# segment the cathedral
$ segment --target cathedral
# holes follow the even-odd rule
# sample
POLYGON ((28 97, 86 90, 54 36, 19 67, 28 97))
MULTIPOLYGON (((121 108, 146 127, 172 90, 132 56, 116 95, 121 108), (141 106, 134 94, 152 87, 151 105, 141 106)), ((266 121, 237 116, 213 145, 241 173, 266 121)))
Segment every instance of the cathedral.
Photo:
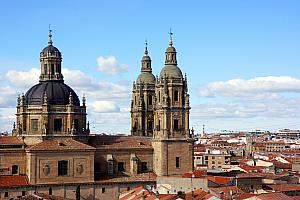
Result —
POLYGON ((153 75, 147 44, 141 62, 141 72, 132 86, 131 115, 131 134, 127 136, 90 134, 89 125, 87 120, 86 103, 85 96, 80 100, 75 91, 65 83, 61 70, 62 66, 62 54, 53 44, 51 29, 48 38, 48 44, 40 53, 40 72, 39 82, 17 98, 16 120, 11 135, 0 137, 0 199, 12 199, 38 193, 57 196, 74 200, 79 191, 82 198, 87 199, 117 199, 119 193, 139 185, 155 185, 157 176, 180 176, 185 173, 193 170, 193 150, 194 140, 189 128, 189 115, 190 109, 187 85, 187 77, 183 75, 177 63, 176 50, 173 44, 172 36, 170 32, 170 41, 165 53, 165 62, 158 77, 153 75))

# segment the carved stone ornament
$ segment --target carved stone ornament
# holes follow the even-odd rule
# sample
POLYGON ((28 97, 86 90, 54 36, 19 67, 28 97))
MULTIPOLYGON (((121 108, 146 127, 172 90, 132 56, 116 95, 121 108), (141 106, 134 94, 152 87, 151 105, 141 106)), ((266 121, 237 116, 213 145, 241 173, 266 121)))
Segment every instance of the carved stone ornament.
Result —
POLYGON ((83 172, 84 171, 83 166, 82 164, 78 164, 76 167, 76 170, 77 174, 81 175, 83 172))
POLYGON ((50 174, 50 167, 47 163, 46 165, 44 165, 43 169, 43 173, 46 177, 47 176, 50 174))

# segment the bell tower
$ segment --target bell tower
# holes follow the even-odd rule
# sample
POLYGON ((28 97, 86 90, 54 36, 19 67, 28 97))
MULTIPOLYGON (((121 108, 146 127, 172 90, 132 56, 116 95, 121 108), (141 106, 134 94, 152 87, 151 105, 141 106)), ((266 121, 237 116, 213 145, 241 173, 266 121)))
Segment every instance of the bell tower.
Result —
POLYGON ((133 84, 132 94, 131 109, 131 134, 137 136, 146 136, 151 137, 153 136, 154 120, 154 115, 155 93, 155 83, 156 81, 154 76, 152 73, 151 63, 151 59, 148 53, 148 46, 147 48, 148 43, 146 41, 145 51, 144 55, 141 61, 141 72, 136 80, 133 84))
POLYGON ((48 46, 44 48, 40 54, 41 72, 40 78, 40 82, 51 81, 63 82, 63 76, 61 72, 61 66, 62 58, 61 53, 57 48, 53 46, 52 37, 52 30, 49 30, 48 39, 48 46))
POLYGON ((154 150, 154 169, 157 175, 162 176, 177 175, 181 175, 184 173, 193 169, 193 146, 194 140, 190 134, 189 123, 189 116, 190 112, 189 97, 187 85, 187 76, 183 77, 181 70, 177 65, 176 50, 173 46, 172 33, 170 31, 170 41, 165 53, 165 64, 160 73, 160 76, 156 83, 155 92, 157 100, 155 105, 154 118, 155 129, 152 143, 154 150))

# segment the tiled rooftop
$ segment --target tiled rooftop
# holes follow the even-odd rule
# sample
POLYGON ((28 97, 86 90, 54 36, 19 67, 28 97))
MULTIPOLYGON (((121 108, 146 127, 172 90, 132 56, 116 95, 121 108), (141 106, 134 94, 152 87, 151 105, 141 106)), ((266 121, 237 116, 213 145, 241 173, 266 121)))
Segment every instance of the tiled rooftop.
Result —
POLYGON ((292 200, 294 199, 282 193, 278 193, 274 192, 276 193, 271 193, 261 194, 256 197, 257 199, 262 200, 292 200))
POLYGON ((287 191, 300 191, 300 184, 279 184, 277 185, 268 185, 268 187, 273 189, 273 190, 282 192, 287 191))
POLYGON ((14 136, 0 136, 0 145, 23 145, 24 143, 16 137, 14 136))
POLYGON ((63 151, 90 150, 94 150, 95 148, 85 144, 72 139, 68 139, 64 140, 46 140, 42 142, 35 145, 30 146, 26 148, 26 150, 35 151, 45 150, 50 151, 63 151))
POLYGON ((117 183, 117 182, 121 183, 128 182, 135 182, 133 181, 140 182, 155 182, 157 177, 155 173, 151 172, 146 172, 144 173, 140 173, 135 175, 129 174, 124 174, 116 175, 113 177, 102 177, 101 179, 94 181, 97 182, 113 182, 117 183))
POLYGON ((146 138, 131 136, 110 136, 94 135, 96 136, 91 136, 89 140, 89 145, 90 145, 98 149, 105 148, 103 149, 120 148, 128 148, 149 149, 153 149, 151 143, 151 138, 146 138))
POLYGON ((27 177, 28 176, 18 175, 1 175, 0 178, 0 187, 5 187, 28 186, 29 184, 27 177))

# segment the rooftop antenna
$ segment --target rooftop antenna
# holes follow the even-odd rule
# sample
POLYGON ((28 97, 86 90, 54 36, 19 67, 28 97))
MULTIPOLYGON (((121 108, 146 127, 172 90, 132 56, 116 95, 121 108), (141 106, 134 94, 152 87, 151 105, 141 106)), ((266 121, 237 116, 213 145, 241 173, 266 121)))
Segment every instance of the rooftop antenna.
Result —
POLYGON ((203 123, 203 136, 205 133, 205 125, 203 123))

